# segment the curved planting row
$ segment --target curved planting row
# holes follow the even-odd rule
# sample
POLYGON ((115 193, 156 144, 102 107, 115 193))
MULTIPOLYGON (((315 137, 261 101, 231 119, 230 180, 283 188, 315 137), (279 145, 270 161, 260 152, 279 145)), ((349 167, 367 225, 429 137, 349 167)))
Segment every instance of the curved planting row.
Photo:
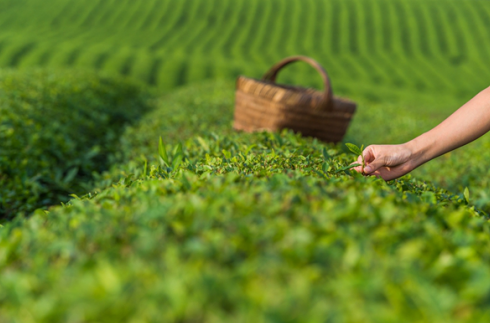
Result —
MULTIPOLYGON (((197 80, 218 77, 233 77, 240 73, 258 76, 263 69, 282 57, 294 54, 305 54, 316 58, 324 63, 341 89, 351 85, 376 83, 388 89, 404 87, 413 91, 443 91, 467 95, 484 86, 489 77, 481 72, 490 51, 486 38, 489 28, 490 5, 483 1, 452 1, 441 7, 439 3, 416 0, 397 2, 382 0, 265 1, 197 0, 137 2, 125 1, 93 1, 88 4, 76 3, 66 0, 56 0, 47 5, 39 0, 29 0, 29 5, 19 6, 9 0, 0 0, 0 5, 9 8, 0 12, 2 31, 0 42, 0 66, 34 66, 38 65, 90 67, 131 76, 166 89, 197 80), (447 80, 465 79, 465 84, 455 84, 447 80), (191 70, 192 65, 201 67, 199 74, 191 70)), ((313 73, 309 71, 283 77, 286 82, 307 83, 313 73)))

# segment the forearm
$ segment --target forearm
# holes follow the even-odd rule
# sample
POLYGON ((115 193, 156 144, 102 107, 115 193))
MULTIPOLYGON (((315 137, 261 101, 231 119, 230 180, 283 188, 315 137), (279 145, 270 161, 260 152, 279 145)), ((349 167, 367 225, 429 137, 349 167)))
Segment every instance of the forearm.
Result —
POLYGON ((441 155, 464 145, 478 138, 490 130, 490 87, 481 92, 469 101, 436 127, 414 139, 406 144, 412 152, 416 167, 428 161, 441 155))

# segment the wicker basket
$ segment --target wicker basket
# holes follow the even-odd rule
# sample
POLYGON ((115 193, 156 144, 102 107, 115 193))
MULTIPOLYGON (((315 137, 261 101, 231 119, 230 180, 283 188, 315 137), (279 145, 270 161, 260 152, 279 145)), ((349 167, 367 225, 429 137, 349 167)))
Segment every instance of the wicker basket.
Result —
POLYGON ((234 129, 248 132, 259 131, 277 131, 287 128, 306 136, 315 137, 327 142, 337 142, 341 141, 348 127, 350 121, 356 109, 356 104, 351 101, 333 96, 329 79, 324 69, 313 59, 302 56, 293 56, 285 59, 275 65, 263 76, 262 80, 258 80, 240 76, 237 81, 234 121, 234 129), (292 86, 279 85, 274 83, 278 72, 287 65, 297 61, 303 61, 309 63, 322 75, 326 90, 320 91, 292 86))

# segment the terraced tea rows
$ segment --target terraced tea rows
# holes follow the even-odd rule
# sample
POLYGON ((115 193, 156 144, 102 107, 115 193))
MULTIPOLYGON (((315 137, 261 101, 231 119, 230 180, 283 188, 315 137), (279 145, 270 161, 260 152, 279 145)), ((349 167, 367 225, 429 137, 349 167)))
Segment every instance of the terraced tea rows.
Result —
MULTIPOLYGON (((490 31, 490 2, 476 0, 458 1, 322 0, 178 0, 154 0, 142 2, 109 0, 85 1, 53 0, 48 3, 40 0, 30 0, 21 3, 13 0, 0 0, 0 66, 69 66, 98 69, 132 76, 163 89, 168 89, 190 82, 211 78, 234 77, 240 73, 258 77, 274 62, 287 55, 304 54, 316 58, 326 66, 335 82, 335 89, 344 94, 360 94, 377 100, 388 90, 403 88, 409 91, 443 91, 465 98, 486 85, 490 75, 487 65, 490 49, 488 38, 490 31)), ((318 85, 318 80, 308 68, 293 67, 290 73, 285 73, 283 80, 291 82, 318 85)))

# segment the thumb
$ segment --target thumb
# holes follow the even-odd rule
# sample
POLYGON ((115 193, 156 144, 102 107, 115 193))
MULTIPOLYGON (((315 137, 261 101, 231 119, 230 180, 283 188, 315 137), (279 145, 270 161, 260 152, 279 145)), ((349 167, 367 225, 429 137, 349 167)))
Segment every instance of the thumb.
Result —
POLYGON ((374 172, 385 165, 385 163, 383 159, 379 158, 375 159, 374 160, 364 167, 364 171, 366 174, 370 174, 374 172))

